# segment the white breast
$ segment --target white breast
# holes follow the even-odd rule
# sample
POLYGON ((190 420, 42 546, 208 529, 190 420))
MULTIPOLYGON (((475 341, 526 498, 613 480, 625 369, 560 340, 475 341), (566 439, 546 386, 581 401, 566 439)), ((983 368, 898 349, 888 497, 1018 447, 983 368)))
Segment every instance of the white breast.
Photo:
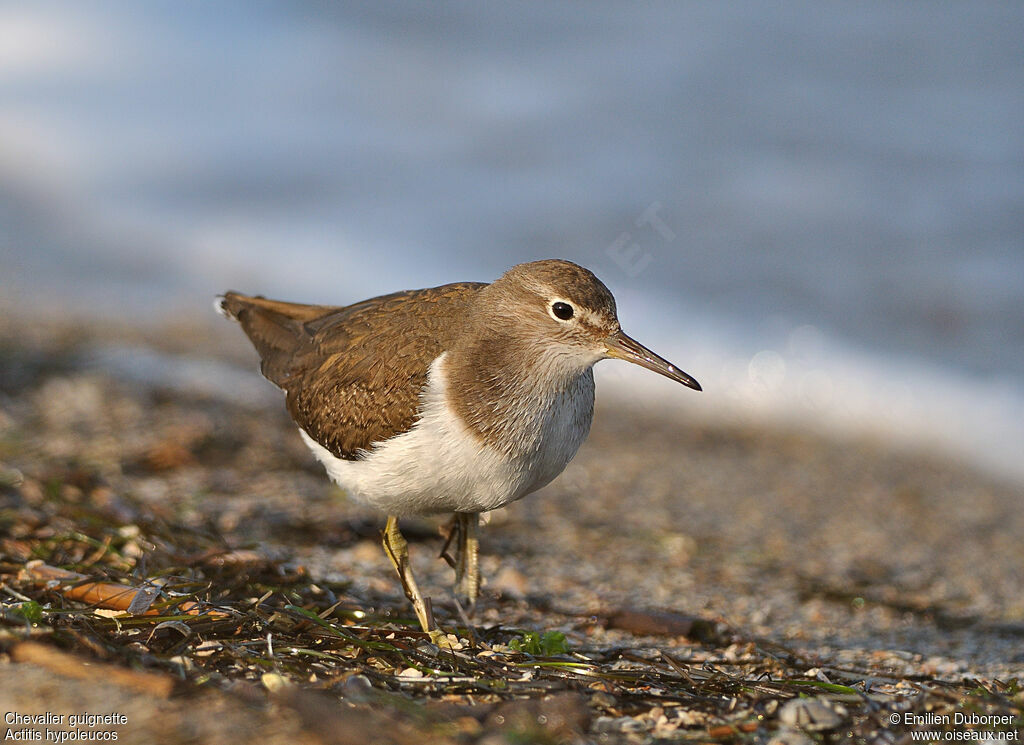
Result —
POLYGON ((510 456, 486 444, 462 422, 448 403, 444 353, 435 359, 428 370, 428 381, 421 398, 420 417, 411 429, 376 446, 361 460, 339 459, 300 430, 302 437, 336 483, 356 499, 392 515, 450 512, 481 512, 495 509, 541 488, 561 472, 574 455, 588 432, 593 398, 593 380, 588 371, 574 388, 559 394, 544 406, 538 440, 526 455, 510 456))

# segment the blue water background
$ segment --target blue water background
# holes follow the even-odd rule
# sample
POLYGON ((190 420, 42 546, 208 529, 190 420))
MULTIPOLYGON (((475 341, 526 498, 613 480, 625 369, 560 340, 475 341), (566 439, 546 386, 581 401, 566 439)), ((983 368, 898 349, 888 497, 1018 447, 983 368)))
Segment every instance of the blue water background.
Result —
MULTIPOLYGON (((48 2, 0 4, 0 300, 80 314, 152 320, 171 314, 205 317, 212 295, 227 288, 326 303, 344 303, 396 289, 495 277, 512 263, 557 255, 589 266, 614 289, 625 328, 701 379, 708 391, 683 403, 686 415, 783 420, 830 431, 863 432, 962 456, 1005 475, 1024 477, 1024 4, 1008 2, 914 3, 892 1, 857 3, 606 3, 48 2)), ((643 372, 603 362, 604 385, 622 395, 675 403, 681 392, 643 372)))

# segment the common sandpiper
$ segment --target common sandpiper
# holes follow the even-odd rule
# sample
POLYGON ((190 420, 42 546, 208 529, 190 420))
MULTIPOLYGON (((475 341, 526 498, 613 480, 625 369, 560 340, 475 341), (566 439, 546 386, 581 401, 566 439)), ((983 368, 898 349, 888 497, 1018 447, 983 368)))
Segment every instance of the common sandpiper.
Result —
POLYGON ((380 296, 343 307, 289 303, 229 292, 217 299, 218 310, 239 322, 260 355, 262 374, 285 392, 287 407, 303 439, 336 483, 357 500, 387 514, 382 543, 424 630, 434 637, 440 634, 429 603, 418 588, 410 568, 407 544, 399 529, 399 516, 455 513, 449 540, 454 540, 455 591, 473 605, 479 592, 478 547, 479 514, 514 502, 548 484, 565 468, 589 433, 594 407, 593 364, 607 358, 625 359, 699 391, 698 381, 622 332, 611 292, 591 271, 565 260, 544 260, 516 265, 492 283, 464 282, 380 296))

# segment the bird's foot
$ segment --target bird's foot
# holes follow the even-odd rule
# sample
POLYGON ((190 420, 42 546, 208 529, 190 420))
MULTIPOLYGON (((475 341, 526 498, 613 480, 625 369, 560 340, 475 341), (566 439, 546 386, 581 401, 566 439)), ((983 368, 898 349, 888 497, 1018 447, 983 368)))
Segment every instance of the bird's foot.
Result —
POLYGON ((450 651, 454 651, 452 643, 448 636, 442 629, 436 627, 428 632, 431 642, 439 648, 450 651))

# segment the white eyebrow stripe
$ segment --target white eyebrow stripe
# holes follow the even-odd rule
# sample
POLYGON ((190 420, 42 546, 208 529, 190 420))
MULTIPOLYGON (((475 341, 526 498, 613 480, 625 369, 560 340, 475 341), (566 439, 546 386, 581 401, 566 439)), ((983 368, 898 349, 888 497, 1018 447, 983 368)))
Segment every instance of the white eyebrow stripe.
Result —
POLYGON ((591 325, 600 327, 606 325, 606 320, 598 314, 587 308, 580 308, 577 306, 573 306, 576 307, 581 319, 591 325))

